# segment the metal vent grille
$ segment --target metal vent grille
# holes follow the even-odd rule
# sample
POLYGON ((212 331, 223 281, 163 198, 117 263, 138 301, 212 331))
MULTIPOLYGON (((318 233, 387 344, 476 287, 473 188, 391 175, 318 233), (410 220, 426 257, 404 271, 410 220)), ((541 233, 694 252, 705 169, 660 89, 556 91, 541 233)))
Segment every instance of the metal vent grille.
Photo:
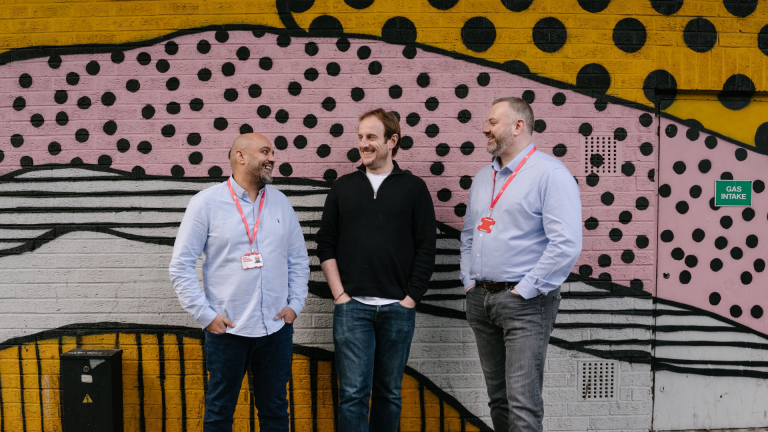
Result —
POLYGON ((621 153, 620 145, 613 136, 604 136, 592 135, 587 137, 582 137, 582 161, 585 175, 593 173, 600 175, 616 175, 620 173, 621 165, 621 153))
POLYGON ((578 367, 578 385, 579 397, 581 401, 612 400, 617 398, 616 384, 618 381, 618 363, 611 361, 580 361, 578 367))

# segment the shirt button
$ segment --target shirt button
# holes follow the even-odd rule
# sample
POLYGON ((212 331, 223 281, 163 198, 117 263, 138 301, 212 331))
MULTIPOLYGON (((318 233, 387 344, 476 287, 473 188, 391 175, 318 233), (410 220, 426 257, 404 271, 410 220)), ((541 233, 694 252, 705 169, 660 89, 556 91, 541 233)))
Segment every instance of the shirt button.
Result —
POLYGON ((480 234, 480 237, 484 236, 482 235, 484 234, 480 234))
POLYGON ((477 254, 478 258, 480 255, 481 254, 477 254))

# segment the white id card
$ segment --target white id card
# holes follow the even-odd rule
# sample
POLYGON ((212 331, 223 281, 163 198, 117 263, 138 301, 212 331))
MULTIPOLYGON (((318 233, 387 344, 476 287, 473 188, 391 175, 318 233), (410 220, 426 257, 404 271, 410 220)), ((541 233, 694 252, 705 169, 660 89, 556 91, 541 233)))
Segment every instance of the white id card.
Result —
POLYGON ((261 253, 256 253, 252 252, 241 256, 242 265, 243 269, 259 268, 264 266, 261 253))

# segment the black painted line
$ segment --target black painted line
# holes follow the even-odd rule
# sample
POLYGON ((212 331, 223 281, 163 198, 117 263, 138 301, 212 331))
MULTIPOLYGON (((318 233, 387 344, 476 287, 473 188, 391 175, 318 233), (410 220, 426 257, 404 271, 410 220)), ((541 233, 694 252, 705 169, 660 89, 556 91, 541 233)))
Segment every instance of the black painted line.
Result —
POLYGON ((166 403, 165 382, 166 378, 165 371, 165 350, 163 336, 161 333, 156 334, 159 351, 158 359, 159 363, 159 376, 161 395, 161 405, 162 419, 161 428, 162 432, 166 432, 167 415, 166 410, 166 403))
POLYGON ((184 213, 187 208, 167 208, 145 207, 18 207, 14 208, 4 208, 0 209, 0 214, 25 214, 48 213, 105 213, 128 212, 152 212, 175 213, 184 213))
POLYGON ((312 431, 318 431, 318 383, 318 360, 311 358, 309 360, 310 390, 311 406, 312 431))
POLYGON ((665 363, 658 362, 657 365, 656 372, 662 371, 666 371, 684 374, 689 374, 716 377, 739 377, 763 379, 768 379, 768 372, 757 371, 741 369, 726 369, 704 368, 699 368, 681 367, 672 365, 665 363))
POLYGON ((420 432, 426 432, 426 412, 424 393, 424 385, 419 382, 419 389, 420 411, 420 415, 421 425, 420 432))
POLYGON ((26 421, 26 409, 25 396, 24 375, 22 357, 22 346, 18 345, 17 349, 17 353, 19 366, 20 388, 20 399, 23 431, 26 432, 27 428, 26 421))
POLYGON ((207 351, 206 349, 204 333, 203 332, 203 336, 200 340, 202 349, 203 358, 202 369, 203 377, 204 395, 207 395, 208 389, 208 380, 207 357, 207 351))
POLYGON ((137 369, 138 381, 139 403, 139 426, 141 432, 146 432, 145 402, 144 399, 144 385, 143 362, 143 357, 141 335, 139 332, 134 334, 137 350, 137 369))
POLYGON ((555 337, 550 337, 549 343, 560 348, 573 350, 596 356, 601 358, 623 360, 649 364, 651 361, 651 353, 647 351, 635 350, 613 350, 607 351, 598 349, 590 348, 580 344, 571 342, 555 337))
POLYGON ((445 432, 445 419, 444 404, 442 400, 440 400, 439 403, 439 419, 440 423, 439 428, 440 426, 440 432, 445 432))
MULTIPOLYGON (((194 196, 202 190, 151 190, 129 191, 111 191, 89 192, 58 192, 43 190, 30 190, 28 191, 0 191, 0 197, 33 198, 79 198, 102 197, 141 197, 148 196, 152 197, 169 196, 194 196)), ((279 191, 288 196, 307 196, 321 193, 313 190, 289 189, 279 191)))
POLYGON ((658 333, 687 332, 685 331, 696 332, 722 332, 743 333, 747 334, 752 333, 742 329, 733 327, 721 326, 708 326, 686 325, 670 325, 666 326, 656 326, 652 329, 658 333))
POLYGON ((749 367, 768 367, 768 361, 733 360, 708 360, 686 359, 677 359, 656 357, 655 360, 662 363, 679 364, 701 365, 705 366, 712 365, 730 366, 749 367))
MULTIPOLYGON (((334 417, 334 431, 338 431, 338 419, 339 413, 338 407, 339 403, 338 384, 338 378, 335 359, 330 359, 331 367, 331 389, 332 401, 334 417)), ((296 345, 293 346, 296 348, 296 345)))
POLYGON ((250 399, 249 400, 249 432, 256 432, 255 419, 255 397, 252 368, 249 365, 247 372, 250 399))
POLYGON ((38 384, 39 398, 40 420, 40 430, 41 432, 45 431, 44 423, 45 417, 45 412, 43 400, 42 374, 42 367, 39 346, 37 342, 35 342, 35 351, 37 366, 38 384))
POLYGON ((588 340, 584 340, 572 341, 562 340, 572 344, 581 346, 596 345, 647 345, 650 347, 651 343, 651 339, 620 339, 616 340, 608 339, 592 339, 588 340))
POLYGON ((289 427, 291 432, 296 432, 295 419, 294 392, 294 384, 293 375, 291 371, 289 383, 289 427))
POLYGON ((585 309, 567 310, 560 309, 557 314, 576 315, 590 314, 601 315, 619 315, 642 316, 653 317, 653 309, 617 309, 613 310, 609 309, 585 309))
POLYGON ((179 366, 180 364, 179 377, 180 385, 179 385, 181 401, 181 424, 182 432, 187 432, 187 406, 185 386, 185 380, 186 376, 183 335, 177 333, 175 336, 177 342, 179 357, 179 366))
POLYGON ((719 315, 712 312, 681 303, 669 300, 658 298, 654 298, 654 302, 657 303, 676 307, 695 312, 696 315, 703 315, 733 326, 744 330, 745 331, 762 337, 768 339, 768 334, 760 332, 745 325, 719 315))
POLYGON ((5 432, 5 417, 4 410, 3 393, 2 378, 2 374, 0 374, 0 432, 5 432))
POLYGON ((69 229, 73 230, 77 229, 84 230, 96 228, 99 229, 107 229, 114 228, 118 229, 135 228, 167 228, 178 227, 180 222, 144 223, 124 223, 104 222, 102 223, 70 223, 66 224, 50 223, 26 224, 0 224, 0 229, 33 230, 52 229, 65 230, 69 229))
POLYGON ((596 323, 592 322, 584 323, 559 323, 555 322, 554 328, 563 329, 581 329, 585 328, 590 329, 613 330, 630 329, 639 329, 652 330, 653 326, 650 324, 640 324, 628 323, 624 324, 610 323, 596 323))
POLYGON ((663 346, 693 346, 716 347, 726 347, 745 348, 763 350, 768 350, 768 343, 760 343, 741 341, 724 341, 688 340, 684 341, 662 340, 656 339, 654 345, 658 347, 663 346))

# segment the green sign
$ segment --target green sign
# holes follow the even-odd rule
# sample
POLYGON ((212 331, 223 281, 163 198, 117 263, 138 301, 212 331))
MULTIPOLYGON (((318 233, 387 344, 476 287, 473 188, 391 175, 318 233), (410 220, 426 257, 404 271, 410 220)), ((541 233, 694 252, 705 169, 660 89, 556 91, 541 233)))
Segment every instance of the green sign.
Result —
POLYGON ((752 206, 752 181, 734 180, 719 180, 715 182, 715 206, 752 206))

